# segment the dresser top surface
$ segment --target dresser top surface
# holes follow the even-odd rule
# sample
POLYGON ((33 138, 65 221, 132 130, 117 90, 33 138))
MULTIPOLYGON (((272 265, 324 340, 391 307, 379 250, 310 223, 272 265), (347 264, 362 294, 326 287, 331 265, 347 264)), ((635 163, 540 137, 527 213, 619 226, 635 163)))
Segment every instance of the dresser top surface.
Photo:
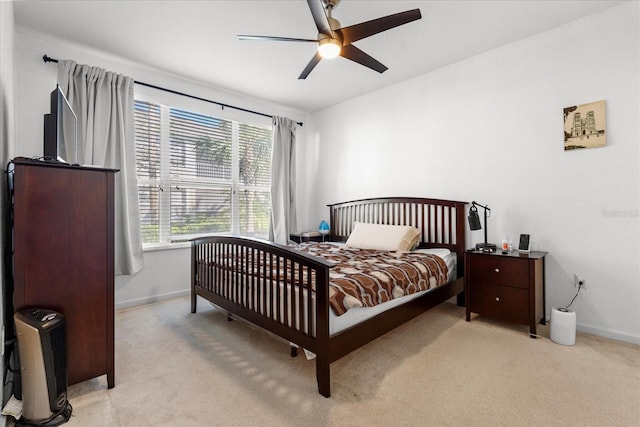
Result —
POLYGON ((107 172, 119 172, 119 169, 106 168, 98 166, 92 165, 74 165, 62 162, 55 160, 49 160, 35 159, 23 157, 17 157, 12 160, 15 165, 35 166, 46 167, 63 168, 69 170, 95 170, 107 172))

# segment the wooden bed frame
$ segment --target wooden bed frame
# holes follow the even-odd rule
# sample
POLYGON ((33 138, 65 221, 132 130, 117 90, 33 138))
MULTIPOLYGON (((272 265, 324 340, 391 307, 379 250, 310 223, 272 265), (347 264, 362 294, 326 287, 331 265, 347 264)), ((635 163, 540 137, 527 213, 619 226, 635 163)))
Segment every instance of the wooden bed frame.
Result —
POLYGON ((463 283, 465 239, 465 202, 420 198, 392 198, 365 199, 329 205, 331 230, 329 236, 331 241, 346 241, 355 222, 364 222, 414 226, 421 230, 420 248, 446 248, 457 254, 457 279, 408 302, 333 335, 329 332, 329 271, 333 264, 323 259, 306 254, 294 248, 262 240, 240 237, 216 236, 194 239, 192 243, 191 312, 196 313, 198 295, 225 310, 242 318, 316 354, 316 373, 319 393, 330 398, 330 364, 358 348, 457 294, 459 305, 463 305, 463 283), (271 265, 289 266, 283 278, 272 274, 271 265), (316 292, 305 292, 307 286, 300 283, 314 284, 316 292))

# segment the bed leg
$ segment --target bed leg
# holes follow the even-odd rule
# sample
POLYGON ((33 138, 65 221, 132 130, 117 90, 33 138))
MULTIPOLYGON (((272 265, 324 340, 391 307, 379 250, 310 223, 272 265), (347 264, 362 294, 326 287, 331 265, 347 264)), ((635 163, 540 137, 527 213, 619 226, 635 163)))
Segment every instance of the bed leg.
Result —
POLYGON ((466 307, 465 297, 465 293, 463 292, 462 292, 457 295, 457 306, 462 307, 466 307))
POLYGON ((325 357, 321 357, 317 354, 316 365, 316 373, 319 393, 328 399, 330 396, 330 365, 325 357))
POLYGON ((290 353, 291 357, 297 357, 298 353, 298 347, 293 345, 291 345, 290 348, 290 353))
POLYGON ((197 297, 195 293, 195 292, 192 291, 191 296, 191 313, 196 313, 197 305, 197 297))
POLYGON ((233 321, 232 315, 229 311, 227 314, 227 321, 231 322, 232 321, 233 321))

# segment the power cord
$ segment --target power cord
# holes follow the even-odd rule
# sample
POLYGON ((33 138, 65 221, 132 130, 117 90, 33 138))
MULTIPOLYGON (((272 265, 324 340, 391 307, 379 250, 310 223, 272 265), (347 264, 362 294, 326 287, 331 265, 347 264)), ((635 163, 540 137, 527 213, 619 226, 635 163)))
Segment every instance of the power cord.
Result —
POLYGON ((21 419, 15 421, 15 426, 46 427, 56 427, 68 422, 71 416, 73 408, 72 407, 68 400, 64 407, 54 414, 52 414, 49 418, 42 420, 31 420, 21 419))
POLYGON ((570 309, 571 306, 575 300, 579 293, 583 285, 583 283, 584 282, 580 281, 578 283, 578 289, 575 295, 569 304, 565 307, 567 310, 570 309))

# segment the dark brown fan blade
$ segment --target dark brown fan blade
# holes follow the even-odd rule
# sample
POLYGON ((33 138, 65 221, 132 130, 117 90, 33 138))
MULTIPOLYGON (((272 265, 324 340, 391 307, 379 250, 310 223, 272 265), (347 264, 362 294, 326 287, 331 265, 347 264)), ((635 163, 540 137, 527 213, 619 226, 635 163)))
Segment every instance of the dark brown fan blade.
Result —
POLYGON ((382 73, 388 69, 387 67, 375 59, 353 45, 346 45, 341 48, 340 56, 358 63, 378 72, 382 73))
POLYGON ((301 42, 313 42, 317 43, 319 41, 315 39, 307 39, 293 38, 274 36, 268 36, 246 35, 238 35, 238 40, 247 40, 270 41, 278 41, 301 42))
POLYGON ((309 63, 307 65, 298 78, 299 79, 305 79, 320 61, 322 58, 318 51, 316 53, 309 63))
POLYGON ((346 45, 356 41, 370 36, 390 29, 416 20, 421 19, 421 14, 419 9, 414 9, 412 10, 406 11, 357 24, 347 27, 342 28, 336 31, 341 34, 343 40, 343 44, 346 45))
POLYGON ((307 0, 308 5, 310 10, 319 33, 322 33, 327 35, 331 35, 332 33, 327 16, 326 16, 324 7, 321 0, 307 0))

